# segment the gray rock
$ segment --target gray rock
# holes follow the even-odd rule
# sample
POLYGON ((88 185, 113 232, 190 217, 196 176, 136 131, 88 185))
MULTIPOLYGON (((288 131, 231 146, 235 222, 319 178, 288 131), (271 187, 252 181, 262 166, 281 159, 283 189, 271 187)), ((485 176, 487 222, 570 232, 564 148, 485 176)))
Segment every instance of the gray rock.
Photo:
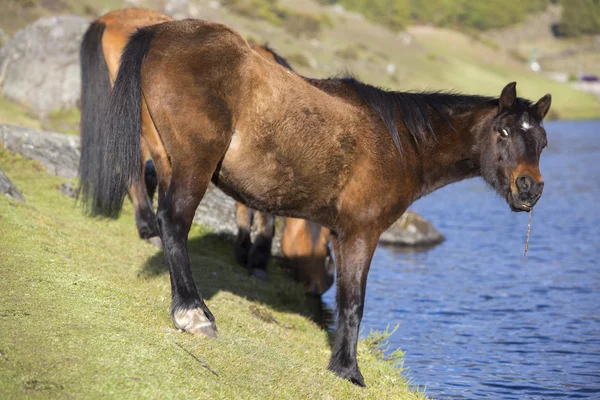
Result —
POLYGON ((201 18, 202 9, 198 5, 194 4, 188 0, 166 0, 164 4, 163 11, 175 19, 196 18, 201 18))
POLYGON ((13 152, 18 153, 25 157, 39 162, 46 167, 49 173, 58 176, 66 178, 73 178, 77 177, 77 171, 80 154, 79 148, 80 144, 79 137, 47 131, 39 131, 28 128, 10 125, 0 125, 0 143, 5 148, 13 152))
POLYGON ((4 172, 0 168, 0 193, 6 196, 21 202, 25 201, 22 196, 22 195, 13 183, 4 172))
POLYGON ((427 220, 423 218, 418 214, 411 211, 407 211, 386 231, 381 236, 379 242, 386 245, 425 247, 438 244, 445 240, 444 236, 427 220))
POLYGON ((42 119, 55 110, 67 109, 76 105, 80 96, 80 70, 78 56, 80 42, 83 34, 89 25, 89 21, 78 16, 65 15, 61 16, 44 17, 16 33, 0 51, 0 88, 1 94, 30 108, 42 119))
POLYGON ((237 235, 237 225, 235 215, 235 201, 224 193, 211 183, 204 197, 196 211, 194 219, 194 223, 209 227, 215 233, 221 235, 237 235))
POLYGON ((77 196, 77 187, 73 184, 69 182, 63 182, 58 188, 59 191, 65 195, 72 198, 76 198, 77 196))

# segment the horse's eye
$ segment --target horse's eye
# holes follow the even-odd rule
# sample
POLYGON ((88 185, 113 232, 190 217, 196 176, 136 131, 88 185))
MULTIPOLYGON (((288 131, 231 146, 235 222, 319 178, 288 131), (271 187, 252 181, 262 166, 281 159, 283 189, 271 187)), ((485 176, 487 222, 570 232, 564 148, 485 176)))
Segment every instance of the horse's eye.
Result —
POLYGON ((509 130, 507 128, 500 130, 500 136, 503 138, 508 138, 509 134, 509 130))

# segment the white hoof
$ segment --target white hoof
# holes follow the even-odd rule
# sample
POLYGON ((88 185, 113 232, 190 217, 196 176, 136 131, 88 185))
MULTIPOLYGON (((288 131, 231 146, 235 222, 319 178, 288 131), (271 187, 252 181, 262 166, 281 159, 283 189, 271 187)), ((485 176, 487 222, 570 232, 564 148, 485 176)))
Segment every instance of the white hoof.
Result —
POLYGON ((201 308, 176 311, 173 316, 173 322, 177 328, 188 332, 195 335, 201 335, 209 337, 216 337, 217 329, 215 323, 210 321, 206 316, 204 312, 201 308))
POLYGON ((150 243, 156 247, 160 249, 163 249, 163 245, 161 240, 159 236, 155 236, 148 239, 146 240, 150 243))

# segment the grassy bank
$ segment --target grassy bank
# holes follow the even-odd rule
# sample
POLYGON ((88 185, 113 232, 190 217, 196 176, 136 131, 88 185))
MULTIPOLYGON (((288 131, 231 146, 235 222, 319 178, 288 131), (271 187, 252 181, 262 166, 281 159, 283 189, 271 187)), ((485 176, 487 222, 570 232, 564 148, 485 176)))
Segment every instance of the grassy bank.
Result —
POLYGON ((167 267, 161 252, 137 238, 130 206, 118 221, 91 220, 83 217, 73 201, 56 190, 62 180, 46 174, 38 164, 0 150, 0 166, 23 193, 26 203, 18 203, 0 196, 0 294, 0 398, 245 398, 377 398, 423 398, 410 390, 399 369, 380 359, 366 340, 359 344, 359 361, 369 387, 361 390, 325 371, 330 352, 328 333, 309 320, 301 287, 293 283, 278 268, 270 267, 270 281, 266 283, 249 278, 243 269, 235 265, 230 243, 195 226, 190 237, 191 258, 195 277, 218 323, 219 337, 213 340, 197 338, 173 329, 168 312, 170 289, 167 267))

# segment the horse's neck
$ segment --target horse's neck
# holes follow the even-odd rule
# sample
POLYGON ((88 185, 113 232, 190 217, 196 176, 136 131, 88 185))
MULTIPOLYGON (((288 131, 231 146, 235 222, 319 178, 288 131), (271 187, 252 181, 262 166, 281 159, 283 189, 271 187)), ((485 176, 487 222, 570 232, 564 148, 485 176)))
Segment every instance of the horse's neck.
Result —
POLYGON ((416 178, 420 183, 416 186, 420 188, 415 195, 414 201, 446 185, 470 178, 480 176, 479 152, 475 145, 478 136, 489 130, 491 120, 495 111, 493 107, 487 106, 483 108, 461 113, 455 116, 450 116, 449 121, 454 129, 450 128, 445 120, 440 119, 435 121, 433 128, 438 134, 427 139, 427 142, 420 146, 421 150, 417 156, 420 160, 420 166, 416 178))

